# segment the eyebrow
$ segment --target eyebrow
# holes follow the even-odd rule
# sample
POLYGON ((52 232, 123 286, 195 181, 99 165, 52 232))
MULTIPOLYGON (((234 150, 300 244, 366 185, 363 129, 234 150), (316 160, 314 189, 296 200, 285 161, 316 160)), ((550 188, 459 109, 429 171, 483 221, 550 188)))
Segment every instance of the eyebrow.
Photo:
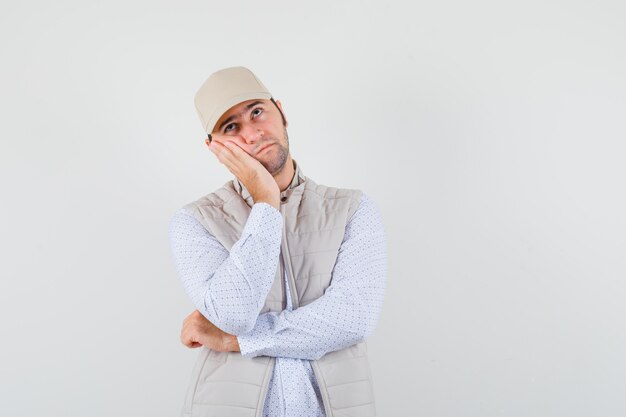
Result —
POLYGON ((246 106, 244 111, 237 115, 233 115, 228 118, 223 122, 220 125, 218 130, 221 131, 223 127, 241 115, 246 112, 251 108, 259 104, 265 104, 261 101, 258 100, 246 106))

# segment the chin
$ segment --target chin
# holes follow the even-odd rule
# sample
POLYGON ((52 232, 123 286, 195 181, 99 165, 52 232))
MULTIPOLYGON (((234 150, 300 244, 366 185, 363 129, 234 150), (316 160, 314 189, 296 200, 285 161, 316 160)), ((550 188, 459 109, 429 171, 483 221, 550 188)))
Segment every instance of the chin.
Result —
POLYGON ((273 175, 275 175, 281 172, 285 165, 286 160, 281 164, 280 165, 280 161, 269 161, 269 163, 267 162, 262 162, 262 165, 273 175))

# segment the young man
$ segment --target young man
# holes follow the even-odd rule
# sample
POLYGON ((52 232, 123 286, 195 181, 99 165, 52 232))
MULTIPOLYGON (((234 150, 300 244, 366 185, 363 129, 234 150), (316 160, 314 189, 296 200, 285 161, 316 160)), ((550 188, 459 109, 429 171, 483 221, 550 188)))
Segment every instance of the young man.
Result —
POLYGON ((188 389, 182 416, 256 416, 375 416, 374 397, 365 341, 376 325, 383 302, 387 268, 385 235, 381 215, 374 202, 361 191, 320 185, 304 175, 289 151, 288 124, 282 106, 251 71, 243 67, 231 67, 216 72, 207 79, 195 96, 196 107, 207 136, 206 144, 216 157, 235 177, 217 190, 185 205, 174 214, 169 225, 170 242, 174 261, 185 290, 197 309, 183 321, 181 342, 191 348, 201 347, 188 389))

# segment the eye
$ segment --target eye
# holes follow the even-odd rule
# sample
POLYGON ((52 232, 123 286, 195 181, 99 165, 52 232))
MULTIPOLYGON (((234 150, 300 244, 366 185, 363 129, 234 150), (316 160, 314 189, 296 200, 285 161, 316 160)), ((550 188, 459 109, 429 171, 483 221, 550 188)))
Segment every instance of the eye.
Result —
POLYGON ((262 113, 263 111, 263 109, 259 107, 257 108, 255 108, 252 113, 254 114, 258 109, 259 112, 255 114, 258 115, 262 113))
POLYGON ((228 132, 232 129, 228 129, 232 126, 236 126, 236 124, 235 123, 231 123, 227 125, 224 129, 224 133, 228 132))

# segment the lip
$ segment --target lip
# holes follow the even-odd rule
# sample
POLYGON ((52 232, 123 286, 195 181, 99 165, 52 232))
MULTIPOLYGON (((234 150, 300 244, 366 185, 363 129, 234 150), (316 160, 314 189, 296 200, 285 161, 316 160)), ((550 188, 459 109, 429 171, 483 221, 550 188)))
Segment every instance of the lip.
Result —
POLYGON ((272 144, 269 144, 265 146, 260 150, 257 153, 257 155, 261 153, 267 149, 273 146, 274 144, 275 143, 270 143, 272 144))

